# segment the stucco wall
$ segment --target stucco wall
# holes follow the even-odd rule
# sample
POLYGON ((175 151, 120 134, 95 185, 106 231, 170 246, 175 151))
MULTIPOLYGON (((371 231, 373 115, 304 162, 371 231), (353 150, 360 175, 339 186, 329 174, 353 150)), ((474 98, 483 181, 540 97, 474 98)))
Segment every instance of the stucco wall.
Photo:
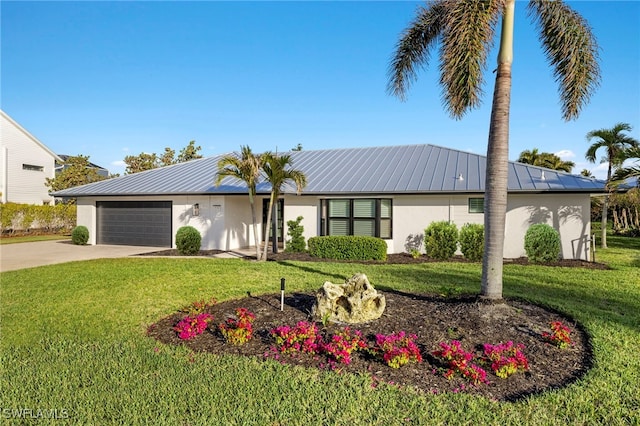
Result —
MULTIPOLYGON (((78 200, 78 224, 87 226, 90 231, 90 244, 95 244, 96 226, 95 201, 138 200, 173 200, 172 241, 175 248, 175 233, 180 226, 192 225, 202 233, 202 249, 215 249, 230 250, 254 245, 251 213, 248 198, 244 196, 185 196, 155 197, 82 198, 78 200), (199 203, 200 215, 193 216, 193 206, 199 203)), ((504 256, 509 259, 524 256, 524 236, 529 226, 536 223, 548 223, 560 232, 563 258, 589 259, 590 199, 588 194, 523 194, 509 196, 508 205, 504 256)), ((389 253, 399 253, 407 251, 407 242, 419 242, 425 228, 433 221, 445 220, 454 222, 459 228, 466 223, 484 223, 484 214, 468 213, 468 195, 434 196, 398 195, 393 197, 393 240, 387 240, 389 253)), ((320 198, 309 196, 285 196, 284 220, 285 241, 288 237, 286 222, 301 216, 305 239, 319 235, 320 220, 319 213, 320 198)), ((256 197, 256 214, 258 233, 261 238, 262 216, 262 197, 256 197)))

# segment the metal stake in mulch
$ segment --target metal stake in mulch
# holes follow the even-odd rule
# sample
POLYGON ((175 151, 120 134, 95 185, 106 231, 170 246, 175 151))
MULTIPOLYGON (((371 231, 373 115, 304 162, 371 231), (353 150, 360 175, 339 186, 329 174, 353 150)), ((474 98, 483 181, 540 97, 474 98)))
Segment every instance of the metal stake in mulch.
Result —
POLYGON ((281 311, 285 310, 284 309, 284 301, 285 283, 285 278, 281 278, 281 311))

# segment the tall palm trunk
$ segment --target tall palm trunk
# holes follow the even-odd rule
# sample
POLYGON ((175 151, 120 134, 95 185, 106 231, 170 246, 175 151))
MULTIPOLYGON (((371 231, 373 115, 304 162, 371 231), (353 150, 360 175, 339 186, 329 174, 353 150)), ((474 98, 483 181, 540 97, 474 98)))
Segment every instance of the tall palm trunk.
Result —
POLYGON ((612 163, 613 159, 609 158, 608 168, 607 179, 605 187, 605 195, 603 203, 602 211, 601 230, 601 248, 605 249, 609 247, 607 247, 607 240, 606 236, 607 228, 608 210, 609 206, 610 184, 612 177, 612 163))
POLYGON ((252 218, 252 222, 254 237, 254 242, 256 249, 256 260, 261 260, 260 253, 260 239, 258 235, 255 208, 254 197, 250 190, 249 197, 251 209, 252 218))
POLYGON ((486 174, 484 212, 485 224, 485 247, 483 259, 483 266, 481 290, 481 296, 488 299, 501 299, 505 226, 506 221, 508 179, 509 112, 510 108, 511 80, 511 69, 513 45, 513 31, 515 0, 508 0, 503 17, 500 50, 498 58, 498 65, 493 100, 487 154, 487 170, 486 174))
MULTIPOLYGON (((275 202, 276 194, 272 191, 270 198, 269 206, 267 214, 267 219, 265 227, 264 245, 263 252, 263 260, 267 260, 267 255, 269 239, 269 236, 272 229, 272 215, 273 207, 275 202)), ((275 234, 273 238, 276 238, 275 234)))

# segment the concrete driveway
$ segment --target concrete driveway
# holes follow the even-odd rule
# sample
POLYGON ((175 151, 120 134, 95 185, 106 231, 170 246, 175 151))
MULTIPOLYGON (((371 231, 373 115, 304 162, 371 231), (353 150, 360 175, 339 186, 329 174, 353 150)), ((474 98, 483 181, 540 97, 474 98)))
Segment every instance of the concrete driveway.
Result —
POLYGON ((33 267, 74 261, 104 258, 111 258, 126 257, 154 251, 166 250, 166 247, 152 247, 109 245, 93 245, 81 246, 72 244, 70 240, 58 240, 54 241, 48 241, 8 244, 0 245, 0 272, 29 268, 33 267))

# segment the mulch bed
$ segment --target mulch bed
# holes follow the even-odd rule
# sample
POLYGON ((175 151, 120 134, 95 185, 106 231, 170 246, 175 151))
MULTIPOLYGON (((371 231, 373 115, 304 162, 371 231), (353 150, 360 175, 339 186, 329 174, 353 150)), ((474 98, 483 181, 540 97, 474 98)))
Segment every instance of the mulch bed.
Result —
MULTIPOLYGON (((384 291, 387 306, 382 317, 372 322, 350 326, 361 331, 371 345, 377 333, 388 334, 400 331, 415 334, 424 359, 423 363, 412 363, 395 370, 367 353, 355 352, 350 365, 338 365, 337 373, 364 373, 371 377, 373 387, 383 383, 414 388, 428 393, 465 392, 481 395, 493 400, 514 401, 530 395, 565 386, 577 380, 589 369, 592 363, 592 355, 587 335, 577 323, 559 313, 518 300, 508 300, 503 303, 492 304, 472 297, 450 298, 428 295, 411 294, 395 291, 384 291), (431 352, 438 349, 438 342, 459 340, 465 350, 480 354, 484 343, 496 344, 509 341, 525 344, 524 353, 529 362, 529 371, 516 373, 505 380, 491 374, 489 366, 483 366, 491 383, 474 386, 461 377, 446 380, 431 352), (548 330, 551 321, 561 321, 571 328, 573 345, 565 350, 543 341, 541 333, 548 330)), ((284 310, 280 311, 280 295, 252 296, 220 303, 206 310, 214 316, 213 324, 203 334, 187 341, 180 340, 173 328, 185 314, 177 313, 163 319, 148 328, 148 335, 166 344, 183 345, 195 351, 226 355, 275 359, 273 349, 274 342, 268 331, 283 324, 293 326, 300 321, 315 320, 309 316, 316 297, 312 294, 296 293, 285 296, 284 310), (256 314, 253 339, 240 347, 227 344, 215 326, 234 314, 240 306, 256 314)), ((279 355, 279 362, 303 367, 330 370, 325 357, 302 354, 297 356, 279 355)), ((328 337, 343 326, 330 324, 325 327, 318 321, 318 325, 328 337)))

